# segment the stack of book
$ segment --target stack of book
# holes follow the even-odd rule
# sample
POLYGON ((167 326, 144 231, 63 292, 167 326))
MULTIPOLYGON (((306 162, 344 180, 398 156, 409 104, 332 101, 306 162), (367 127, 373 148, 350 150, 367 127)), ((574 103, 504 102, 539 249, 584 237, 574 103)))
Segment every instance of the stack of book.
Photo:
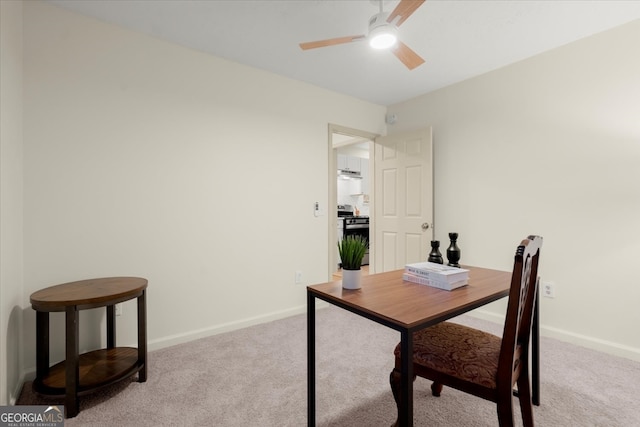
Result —
POLYGON ((403 275, 403 280, 447 290, 452 290, 468 284, 468 276, 469 270, 430 262, 420 262, 406 265, 403 275))

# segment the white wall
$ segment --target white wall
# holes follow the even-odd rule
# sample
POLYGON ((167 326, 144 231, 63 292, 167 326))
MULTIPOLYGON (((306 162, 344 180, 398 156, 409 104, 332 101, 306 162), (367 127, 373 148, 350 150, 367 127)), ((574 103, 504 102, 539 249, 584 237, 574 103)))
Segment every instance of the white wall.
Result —
MULTIPOLYGON (((538 234, 544 237, 541 261, 541 279, 556 282, 556 298, 541 300, 542 333, 640 360, 640 309, 640 280, 636 269, 640 250, 640 101, 640 56, 638 52, 640 20, 591 37, 512 65, 391 107, 388 113, 398 115, 398 124, 388 127, 390 133, 433 125, 435 174, 435 235, 446 249, 449 231, 458 231, 463 263, 510 269, 515 245, 528 234, 538 234)), ((490 314, 504 313, 505 304, 492 305, 490 314)))
POLYGON ((22 164, 22 41, 22 4, 18 1, 0 1, 0 63, 2 67, 0 74, 0 313, 0 405, 13 404, 17 397, 20 375, 23 369, 22 356, 22 305, 22 280, 23 254, 22 231, 23 227, 22 164))
MULTIPOLYGON (((93 277, 132 275, 148 278, 148 334, 151 349, 264 320, 303 311, 305 304, 305 285, 294 285, 294 271, 302 270, 304 284, 327 281, 328 217, 313 217, 314 202, 328 203, 328 123, 334 123, 375 133, 383 131, 385 108, 101 23, 40 2, 25 3, 24 43, 25 244, 25 307, 32 292, 49 285, 93 277)), ((135 304, 128 301, 118 325, 119 343, 135 344, 135 304)), ((25 369, 34 368, 34 313, 28 309, 25 318, 25 369)), ((84 348, 101 344, 92 339, 103 319, 82 314, 81 327, 84 348)), ((52 340, 54 355, 62 356, 62 316, 52 319, 57 331, 52 340)))

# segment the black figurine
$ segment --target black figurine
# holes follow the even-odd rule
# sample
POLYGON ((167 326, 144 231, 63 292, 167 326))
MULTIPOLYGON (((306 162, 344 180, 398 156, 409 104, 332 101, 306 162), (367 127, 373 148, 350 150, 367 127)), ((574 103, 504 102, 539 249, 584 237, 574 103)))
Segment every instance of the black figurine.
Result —
POLYGON ((443 264, 443 259, 442 255, 439 250, 440 242, 437 240, 432 240, 431 243, 431 252, 429 253, 428 260, 430 262, 441 264, 443 264))
POLYGON ((449 233, 450 242, 450 246, 448 247, 446 252, 449 263, 447 265, 455 267, 460 267, 459 263, 461 252, 457 245, 458 233, 453 232, 449 233))

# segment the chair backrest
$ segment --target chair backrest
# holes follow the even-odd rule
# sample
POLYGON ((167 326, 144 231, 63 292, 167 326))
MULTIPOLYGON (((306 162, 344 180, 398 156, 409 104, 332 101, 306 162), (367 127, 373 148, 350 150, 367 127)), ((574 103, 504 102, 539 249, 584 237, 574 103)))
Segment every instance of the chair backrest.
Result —
POLYGON ((543 239, 539 236, 530 236, 521 242, 516 251, 508 304, 503 334, 497 377, 498 387, 502 382, 509 381, 509 385, 505 387, 510 388, 519 374, 522 366, 519 362, 521 356, 528 357, 529 342, 534 308, 538 286, 538 262, 543 239))

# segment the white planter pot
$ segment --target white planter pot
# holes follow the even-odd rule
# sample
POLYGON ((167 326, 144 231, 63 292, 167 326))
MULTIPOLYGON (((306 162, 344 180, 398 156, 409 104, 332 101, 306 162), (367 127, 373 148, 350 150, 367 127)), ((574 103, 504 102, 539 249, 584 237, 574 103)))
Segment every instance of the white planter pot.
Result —
POLYGON ((360 289, 361 285, 362 271, 360 270, 344 270, 343 268, 342 275, 342 287, 345 289, 360 289))

